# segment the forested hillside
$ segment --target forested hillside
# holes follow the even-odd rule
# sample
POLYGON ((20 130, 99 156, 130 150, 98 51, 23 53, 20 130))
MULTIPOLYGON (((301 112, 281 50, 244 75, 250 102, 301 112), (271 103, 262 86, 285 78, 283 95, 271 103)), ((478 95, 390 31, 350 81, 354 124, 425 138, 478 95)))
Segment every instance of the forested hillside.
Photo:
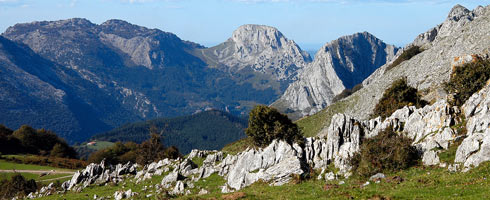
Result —
POLYGON ((138 143, 148 139, 150 135, 150 129, 156 129, 162 136, 164 145, 169 146, 176 146, 184 154, 188 153, 193 149, 197 149, 220 150, 224 145, 245 137, 244 130, 247 126, 247 121, 243 118, 237 117, 225 112, 216 110, 210 110, 187 116, 172 118, 162 118, 146 121, 128 124, 104 133, 96 135, 91 139, 114 142, 119 141, 132 141, 138 143))

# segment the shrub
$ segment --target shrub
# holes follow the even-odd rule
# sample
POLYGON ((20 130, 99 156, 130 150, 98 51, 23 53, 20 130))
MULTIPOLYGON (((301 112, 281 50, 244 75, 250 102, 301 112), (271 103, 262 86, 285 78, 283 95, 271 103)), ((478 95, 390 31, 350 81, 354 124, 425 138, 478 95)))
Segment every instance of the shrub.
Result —
POLYGON ((404 107, 408 105, 408 106, 413 105, 417 107, 422 107, 428 103, 423 100, 422 101, 418 92, 415 88, 408 86, 408 85, 405 77, 394 82, 393 83, 390 88, 385 91, 382 97, 375 107, 375 108, 371 117, 374 118, 380 116, 384 119, 384 118, 388 117, 395 111, 404 107))
POLYGON ((411 146, 412 140, 402 135, 400 135, 393 131, 393 127, 388 127, 376 136, 363 140, 359 151, 351 157, 350 163, 353 167, 353 171, 362 177, 366 177, 381 172, 392 172, 405 169, 417 163, 419 156, 415 147, 411 146))
POLYGON ((334 103, 347 97, 351 95, 357 91, 363 88, 363 87, 362 83, 360 83, 356 85, 351 89, 344 89, 341 93, 337 95, 332 99, 332 103, 334 103))
POLYGON ((411 59, 411 58, 420 53, 424 50, 419 47, 420 46, 413 46, 403 52, 392 64, 387 67, 386 71, 388 71, 392 69, 397 66, 404 61, 411 59))
POLYGON ((301 141, 303 137, 297 125, 292 122, 286 115, 282 114, 274 108, 269 107, 264 105, 258 105, 250 112, 249 117, 249 126, 246 130, 246 134, 251 137, 255 145, 262 147, 266 146, 276 139, 284 140, 289 143, 301 141))
POLYGON ((32 192, 35 192, 37 189, 37 185, 35 181, 33 179, 29 180, 25 180, 25 179, 22 175, 18 174, 16 174, 9 180, 4 180, 0 182, 0 199, 10 199, 14 197, 21 196, 25 196, 32 192))
POLYGON ((445 88, 447 92, 454 95, 454 98, 449 101, 450 104, 460 106, 467 100, 476 92, 483 88, 487 82, 490 78, 490 59, 483 59, 476 57, 474 62, 467 63, 461 66, 454 68, 450 78, 449 82, 445 84, 445 88))

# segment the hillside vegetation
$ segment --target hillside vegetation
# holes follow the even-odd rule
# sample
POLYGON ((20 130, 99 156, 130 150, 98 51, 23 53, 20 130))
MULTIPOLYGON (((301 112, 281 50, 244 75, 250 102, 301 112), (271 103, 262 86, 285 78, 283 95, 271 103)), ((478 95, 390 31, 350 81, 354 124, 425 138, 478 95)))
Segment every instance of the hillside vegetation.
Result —
POLYGON ((43 129, 39 129, 37 130, 25 125, 21 127, 17 130, 13 131, 2 125, 0 125, 0 154, 33 154, 37 155, 46 156, 66 158, 76 158, 77 154, 75 150, 66 143, 63 139, 58 137, 54 132, 43 129))
POLYGON ((474 61, 465 64, 454 68, 449 81, 445 84, 445 88, 449 93, 453 95, 449 102, 454 105, 461 106, 465 101, 469 99, 471 95, 483 88, 488 82, 490 78, 490 59, 483 59, 479 57, 475 57, 474 61))
POLYGON ((392 114, 393 112, 406 106, 415 106, 418 108, 425 106, 428 103, 421 99, 421 96, 416 89, 408 85, 406 78, 402 78, 393 82, 391 86, 385 90, 382 97, 376 105, 372 114, 370 118, 375 118, 379 116, 384 119, 392 114))
POLYGON ((219 150, 227 144, 238 140, 245 137, 244 129, 248 126, 246 119, 234 116, 225 112, 215 110, 211 110, 187 116, 172 118, 162 118, 141 122, 134 123, 125 125, 105 133, 96 135, 92 139, 97 140, 115 142, 120 141, 125 142, 129 141, 133 142, 140 143, 149 138, 150 127, 154 127, 161 134, 164 146, 175 146, 184 154, 188 153, 193 149, 200 149, 219 150))

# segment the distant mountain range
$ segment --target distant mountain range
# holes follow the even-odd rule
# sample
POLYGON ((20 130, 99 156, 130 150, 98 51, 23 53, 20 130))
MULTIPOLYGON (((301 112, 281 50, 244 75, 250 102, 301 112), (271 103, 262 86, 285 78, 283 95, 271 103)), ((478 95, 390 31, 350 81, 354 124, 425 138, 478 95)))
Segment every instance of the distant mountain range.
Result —
POLYGON ((322 48, 314 60, 293 41, 288 39, 276 28, 260 25, 244 25, 235 30, 229 40, 209 49, 195 43, 182 40, 173 34, 156 29, 150 29, 119 20, 110 20, 98 25, 84 19, 75 18, 66 20, 35 22, 15 25, 7 29, 1 36, 0 57, 2 61, 0 72, 4 84, 0 85, 0 110, 4 113, 0 118, 0 122, 14 129, 25 123, 34 127, 52 129, 70 142, 84 141, 94 134, 104 132, 125 123, 161 117, 173 117, 187 115, 210 108, 227 111, 235 115, 245 115, 255 104, 271 104, 281 96, 279 107, 290 109, 300 116, 314 112, 328 104, 331 98, 343 90, 357 84, 392 57, 396 49, 365 32, 347 37, 322 48), (327 91, 326 98, 314 98, 306 103, 296 101, 307 97, 301 97, 303 83, 311 82, 312 75, 317 79, 329 78, 330 84, 321 84, 307 90, 311 93, 315 90, 327 91), (330 71, 320 74, 315 70, 329 67, 330 71), (293 98, 291 94, 299 95, 293 98))

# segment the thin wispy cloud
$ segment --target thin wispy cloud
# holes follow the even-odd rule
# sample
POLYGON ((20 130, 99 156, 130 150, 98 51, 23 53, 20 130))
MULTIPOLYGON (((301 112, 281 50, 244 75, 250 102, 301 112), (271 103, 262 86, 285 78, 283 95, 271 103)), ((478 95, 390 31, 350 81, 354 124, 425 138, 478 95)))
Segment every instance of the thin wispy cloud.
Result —
POLYGON ((317 2, 345 4, 352 3, 380 3, 401 4, 420 3, 437 4, 446 3, 450 3, 454 1, 448 0, 229 0, 227 1, 232 1, 246 3, 282 3, 287 2, 296 3, 317 2))

